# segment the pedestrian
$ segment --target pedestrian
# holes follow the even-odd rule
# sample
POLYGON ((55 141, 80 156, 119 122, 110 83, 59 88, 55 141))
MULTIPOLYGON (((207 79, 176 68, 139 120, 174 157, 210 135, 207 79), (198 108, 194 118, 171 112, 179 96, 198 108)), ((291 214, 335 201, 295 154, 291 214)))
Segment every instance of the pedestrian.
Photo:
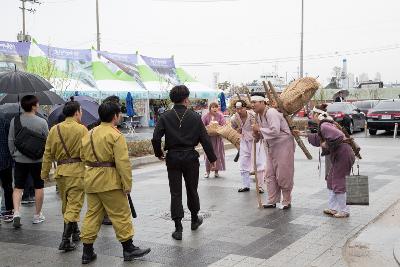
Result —
POLYGON ((337 97, 336 97, 334 102, 345 102, 344 96, 342 91, 340 91, 337 97))
MULTIPOLYGON (((225 153, 224 144, 223 140, 221 136, 210 136, 210 138, 215 155, 216 153, 217 159, 216 166, 214 170, 214 177, 217 178, 219 177, 219 171, 225 171, 225 153)), ((226 123, 224 116, 218 109, 219 108, 218 103, 212 102, 209 106, 209 112, 201 118, 205 126, 212 124, 217 124, 220 126, 224 126, 226 123)), ((206 172, 204 175, 205 178, 209 178, 211 167, 210 161, 206 153, 204 157, 206 168, 206 172)))
POLYGON ((21 220, 20 209, 22 194, 26 184, 29 174, 33 178, 33 182, 35 190, 35 211, 33 219, 33 224, 37 224, 45 221, 45 217, 42 213, 42 208, 44 196, 44 182, 40 177, 42 161, 42 152, 44 149, 45 140, 48 134, 48 126, 46 120, 37 116, 36 113, 39 107, 39 101, 37 97, 33 95, 25 95, 21 100, 20 104, 24 112, 11 120, 8 138, 8 144, 10 152, 15 162, 14 177, 14 182, 15 186, 13 194, 14 215, 13 224, 15 228, 21 228, 21 220), (27 146, 20 146, 17 148, 16 143, 27 143, 27 146), (25 140, 19 140, 23 137, 19 133, 25 133, 25 140))
POLYGON ((288 124, 281 113, 276 109, 265 104, 268 100, 263 93, 252 93, 251 100, 252 106, 257 115, 257 123, 253 127, 253 132, 256 138, 263 138, 267 149, 266 176, 268 196, 268 202, 262 206, 265 208, 276 208, 276 204, 281 202, 282 195, 282 210, 291 209, 291 194, 293 186, 294 166, 294 155, 295 147, 294 138, 291 133, 288 124))
MULTIPOLYGON (((253 163, 254 159, 253 150, 254 140, 252 127, 255 123, 256 117, 255 112, 247 110, 247 102, 240 100, 235 103, 236 112, 231 119, 231 126, 241 135, 240 142, 240 149, 239 156, 240 172, 242 179, 243 187, 239 188, 237 192, 250 192, 250 174, 254 169, 253 163)), ((259 193, 264 193, 264 188, 263 190, 264 182, 265 170, 266 156, 264 146, 261 138, 260 141, 256 143, 256 147, 257 175, 258 179, 259 193)))
POLYGON ((8 137, 10 125, 9 121, 4 118, 0 117, 0 179, 4 194, 4 198, 5 210, 1 212, 1 216, 5 222, 11 222, 13 219, 13 201, 12 197, 13 193, 12 180, 12 168, 13 162, 8 146, 8 137))
MULTIPOLYGON (((103 103, 110 102, 116 103, 117 105, 121 105, 119 96, 112 95, 110 96, 109 96, 103 100, 103 103)), ((105 213, 102 223, 104 225, 112 225, 112 223, 108 216, 106 212, 105 213)), ((97 126, 98 126, 101 124, 101 120, 99 119, 98 121, 88 126, 88 130, 90 130, 97 126)), ((122 118, 122 111, 121 109, 120 118, 121 120, 122 118)), ((122 107, 121 108, 122 110, 122 107)))
POLYGON ((61 210, 63 215, 64 229, 62 236, 62 240, 59 246, 59 250, 70 251, 74 250, 77 246, 73 242, 78 242, 80 233, 78 225, 80 218, 80 214, 84 200, 83 178, 85 170, 85 166, 80 159, 80 155, 82 143, 82 138, 86 135, 88 131, 85 126, 81 124, 82 112, 79 102, 75 101, 68 101, 63 108, 63 113, 65 117, 65 121, 53 126, 50 131, 47 140, 42 165, 41 177, 44 181, 49 179, 49 174, 53 161, 57 161, 57 167, 54 174, 58 187, 62 204, 61 210))
POLYGON ((200 208, 199 196, 197 191, 199 178, 199 153, 194 149, 200 142, 210 162, 210 169, 215 168, 216 157, 209 137, 200 116, 195 112, 189 109, 189 90, 185 85, 180 85, 172 88, 170 92, 170 98, 174 105, 172 109, 167 111, 160 117, 153 134, 152 143, 155 155, 161 160, 165 159, 167 168, 171 198, 171 217, 175 224, 175 230, 172 234, 172 237, 177 240, 181 240, 183 228, 181 221, 184 216, 184 212, 182 204, 182 176, 185 181, 185 185, 187 194, 187 204, 191 214, 191 230, 197 230, 203 221, 202 217, 198 215, 200 208), (163 136, 165 136, 165 142, 164 151, 168 151, 165 158, 161 145, 163 136))
POLYGON ((318 133, 313 134, 311 133, 306 135, 310 144, 314 146, 322 148, 322 155, 329 157, 326 175, 325 179, 326 179, 329 196, 328 208, 323 211, 326 214, 331 215, 337 218, 344 218, 350 216, 349 208, 346 204, 346 176, 350 174, 353 165, 355 161, 355 155, 352 148, 343 132, 329 115, 327 112, 327 104, 320 104, 313 108, 313 119, 319 126, 318 133))
POLYGON ((131 211, 129 207, 127 196, 131 192, 132 182, 132 171, 128 153, 128 149, 124 135, 116 128, 120 120, 120 106, 114 102, 103 102, 98 109, 101 124, 90 131, 82 140, 81 158, 87 167, 84 178, 84 185, 87 202, 87 211, 82 226, 81 238, 83 245, 82 263, 85 264, 89 263, 97 257, 93 249, 93 244, 101 227, 100 226, 106 212, 112 222, 117 239, 121 242, 123 249, 123 256, 125 261, 130 261, 134 258, 141 257, 150 252, 150 248, 142 249, 133 245, 132 240, 134 232, 131 217, 131 211))

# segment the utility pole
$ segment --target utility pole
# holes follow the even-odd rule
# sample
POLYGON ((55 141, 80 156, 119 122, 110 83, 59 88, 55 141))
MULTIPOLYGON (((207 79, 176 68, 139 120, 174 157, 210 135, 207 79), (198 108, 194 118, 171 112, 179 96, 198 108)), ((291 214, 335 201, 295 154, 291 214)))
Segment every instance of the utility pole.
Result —
POLYGON ((100 38, 99 23, 99 9, 98 0, 96 0, 96 16, 97 32, 97 50, 100 51, 100 38))
POLYGON ((303 33, 304 16, 304 0, 300 0, 302 1, 301 14, 301 40, 300 57, 300 78, 303 78, 303 37, 304 31, 303 33))
POLYGON ((26 20, 25 11, 27 11, 34 14, 36 11, 36 9, 30 8, 26 8, 25 3, 28 2, 32 4, 40 4, 42 3, 37 0, 20 0, 22 3, 22 7, 18 7, 22 10, 22 30, 17 36, 17 40, 20 42, 30 42, 31 40, 31 36, 26 34, 26 20))

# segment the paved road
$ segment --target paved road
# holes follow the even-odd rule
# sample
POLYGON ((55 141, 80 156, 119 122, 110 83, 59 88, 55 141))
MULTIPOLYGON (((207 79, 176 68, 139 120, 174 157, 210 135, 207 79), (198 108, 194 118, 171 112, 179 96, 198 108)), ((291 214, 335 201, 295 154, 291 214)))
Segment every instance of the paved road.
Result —
MULTIPOLYGON (((170 236, 174 224, 169 219, 169 193, 167 176, 165 168, 162 164, 155 164, 132 170, 135 182, 132 195, 139 217, 134 221, 136 234, 134 239, 136 245, 150 246, 153 250, 149 255, 132 263, 124 263, 122 259, 122 248, 115 238, 111 226, 103 226, 94 248, 100 256, 92 266, 254 266, 346 266, 342 252, 343 247, 348 239, 358 232, 399 198, 400 181, 398 171, 400 164, 400 139, 395 140, 389 136, 366 137, 361 133, 355 135, 362 148, 364 159, 361 163, 361 172, 370 176, 370 206, 355 206, 351 208, 351 217, 346 219, 335 219, 322 215, 322 209, 327 205, 327 195, 324 179, 318 175, 318 149, 310 148, 315 159, 309 161, 297 150, 295 158, 295 185, 293 195, 293 207, 290 211, 257 209, 255 192, 237 194, 240 183, 238 164, 233 163, 234 150, 227 151, 227 171, 223 173, 221 178, 201 179, 199 185, 202 213, 206 218, 203 226, 197 232, 190 232, 190 221, 184 222, 184 238, 181 242, 173 240, 170 236)), ((81 245, 76 252, 60 253, 57 249, 62 232, 59 196, 56 195, 54 187, 46 188, 44 211, 48 221, 40 225, 33 225, 29 222, 33 214, 33 207, 24 207, 22 211, 22 229, 14 230, 10 224, 3 224, 0 228, 0 266, 67 266, 80 265, 81 245)), ((203 164, 200 171, 204 171, 203 164)))

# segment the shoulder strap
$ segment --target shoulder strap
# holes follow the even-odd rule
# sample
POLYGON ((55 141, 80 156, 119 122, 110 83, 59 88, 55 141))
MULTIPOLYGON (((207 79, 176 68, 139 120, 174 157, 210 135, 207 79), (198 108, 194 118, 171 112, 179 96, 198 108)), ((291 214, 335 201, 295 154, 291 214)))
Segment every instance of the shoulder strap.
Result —
POLYGON ((64 150, 67 155, 68 158, 71 158, 71 156, 68 151, 64 140, 61 134, 60 128, 58 123, 56 127, 57 127, 57 129, 58 135, 62 144, 64 150))
POLYGON ((21 120, 20 119, 20 115, 18 115, 14 117, 14 135, 16 136, 22 128, 21 120))
POLYGON ((97 162, 99 162, 99 160, 95 150, 93 140, 93 136, 92 138, 94 130, 92 130, 90 134, 90 138, 91 146, 92 150, 97 162))

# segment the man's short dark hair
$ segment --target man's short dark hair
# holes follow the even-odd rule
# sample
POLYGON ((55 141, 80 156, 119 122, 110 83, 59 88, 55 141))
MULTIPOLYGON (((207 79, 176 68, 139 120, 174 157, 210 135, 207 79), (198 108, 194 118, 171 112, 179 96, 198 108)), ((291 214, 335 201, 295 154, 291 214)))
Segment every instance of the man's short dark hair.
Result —
POLYGON ((98 112, 101 122, 111 122, 116 114, 118 117, 121 111, 120 107, 117 103, 113 102, 103 102, 99 107, 98 112))
POLYGON ((76 112, 79 111, 81 106, 79 102, 75 101, 72 100, 64 104, 63 111, 62 111, 64 116, 67 117, 73 117, 76 112))
POLYGON ((252 91, 251 96, 260 96, 265 97, 265 93, 261 92, 253 92, 252 91))
POLYGON ((26 95, 22 97, 21 102, 21 106, 25 112, 31 112, 34 106, 36 106, 39 101, 37 97, 33 95, 26 95))
POLYGON ((190 92, 188 88, 184 85, 179 85, 172 88, 169 95, 172 102, 176 104, 178 103, 182 103, 184 99, 188 98, 190 94, 190 92))
POLYGON ((120 98, 118 96, 114 95, 110 96, 109 96, 103 100, 103 103, 108 102, 112 102, 118 104, 120 104, 120 98))

